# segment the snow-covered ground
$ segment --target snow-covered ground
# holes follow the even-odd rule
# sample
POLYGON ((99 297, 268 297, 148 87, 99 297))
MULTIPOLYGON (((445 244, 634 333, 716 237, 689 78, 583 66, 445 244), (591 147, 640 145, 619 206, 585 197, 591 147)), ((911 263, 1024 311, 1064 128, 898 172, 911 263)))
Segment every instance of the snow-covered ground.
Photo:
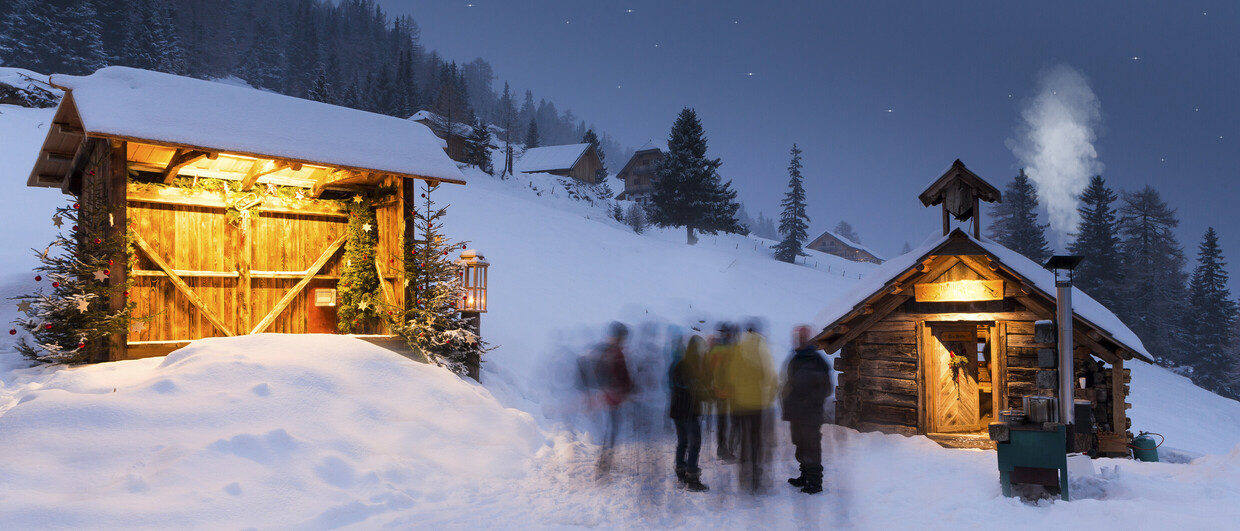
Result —
MULTIPOLYGON (((200 341, 165 358, 76 367, 25 367, 8 334, 0 342, 0 529, 100 529, 657 528, 853 528, 858 529, 1227 528, 1240 517, 1240 404, 1208 393, 1166 370, 1132 363, 1133 428, 1165 434, 1164 462, 1096 459, 1095 473, 1072 478, 1073 501, 1030 504, 1000 496, 994 452, 943 449, 923 438, 865 434, 833 426, 824 427, 828 493, 810 498, 781 483, 796 467, 781 423, 768 494, 737 495, 733 467, 714 459, 711 433, 704 436, 703 469, 710 493, 696 494, 674 489, 672 447, 657 393, 647 397, 649 435, 623 441, 616 470, 602 481, 595 480, 595 415, 581 407, 567 366, 616 319, 634 325, 634 358, 660 360, 655 344, 667 325, 710 327, 719 319, 764 318, 777 359, 787 352, 790 327, 811 320, 874 267, 814 253, 805 265, 774 262, 765 241, 732 235, 705 236, 697 246, 685 246, 683 229, 636 234, 611 218, 605 206, 571 199, 561 180, 541 174, 500 180, 468 170, 469 186, 443 186, 433 198, 450 206, 445 230, 452 238, 467 240, 490 260, 489 312, 482 317, 482 334, 498 348, 487 355, 482 386, 348 337, 265 335, 200 341)), ((23 187, 50 112, 0 106, 0 167, 6 183, 0 293, 6 297, 34 289, 30 249, 50 242, 52 208, 63 200, 58 191, 23 187)), ((12 320, 16 305, 0 304, 0 320, 12 320)))

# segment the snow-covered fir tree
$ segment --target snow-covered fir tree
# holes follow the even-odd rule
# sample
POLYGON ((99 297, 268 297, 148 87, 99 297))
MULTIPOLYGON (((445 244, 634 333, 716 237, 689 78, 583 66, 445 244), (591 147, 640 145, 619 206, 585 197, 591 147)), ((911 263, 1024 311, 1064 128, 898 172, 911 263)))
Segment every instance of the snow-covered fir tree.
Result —
POLYGON ((1073 279, 1074 285, 1111 309, 1117 310, 1121 304, 1122 267, 1120 258, 1118 230, 1116 213, 1111 205, 1117 199, 1117 195, 1107 187, 1103 178, 1096 175, 1079 198, 1081 205, 1078 209, 1081 219, 1074 240, 1067 247, 1070 254, 1084 257, 1083 261, 1074 269, 1073 279))
POLYGON ((651 209, 652 221, 662 227, 685 226, 688 244, 696 244, 695 230, 711 234, 721 231, 737 233, 741 230, 734 217, 739 205, 735 202, 736 192, 731 189, 731 181, 722 183, 716 169, 721 165, 720 159, 706 158, 707 144, 703 128, 693 108, 684 108, 679 114, 669 135, 667 155, 657 165, 658 183, 654 186, 651 209))
POLYGON ((537 120, 533 118, 530 119, 524 140, 525 148, 527 149, 539 147, 541 142, 538 127, 537 120))
POLYGON ((639 203, 630 203, 624 216, 624 222, 638 234, 643 233, 647 227, 648 223, 645 209, 639 203))
POLYGON ((334 103, 334 100, 330 83, 328 80, 325 72, 319 71, 311 85, 310 89, 307 93, 306 98, 315 101, 326 103, 334 103))
POLYGON ((455 262, 454 252, 458 254, 465 244, 449 241, 441 232, 446 208, 436 206, 431 196, 440 184, 423 183, 419 196, 410 206, 414 214, 414 230, 407 236, 406 273, 409 285, 406 291, 409 303, 402 322, 394 324, 394 328, 416 352, 422 353, 431 361, 461 375, 467 374, 471 358, 477 359, 489 349, 458 311, 458 304, 465 295, 462 286, 462 270, 455 262))
POLYGON ((5 10, 0 10, 4 17, 0 22, 0 62, 6 65, 47 73, 87 74, 107 64, 107 57, 102 41, 102 29, 94 0, 76 0, 53 2, 42 0, 17 0, 5 10))
POLYGON ((26 315, 17 319, 18 326, 30 334, 30 341, 23 337, 17 345, 18 351, 31 360, 71 363, 90 361, 90 349, 96 343, 128 330, 136 304, 129 300, 132 279, 117 284, 112 277, 112 269, 125 267, 132 254, 126 237, 122 231, 108 231, 114 217, 100 205, 83 206, 75 202, 70 206, 58 207, 52 221, 59 227, 66 226, 68 234, 62 232, 39 256, 42 264, 36 268, 35 279, 41 287, 34 293, 17 297, 18 310, 26 315), (125 301, 120 309, 112 309, 113 299, 125 301))
POLYGON ((836 235, 844 238, 856 244, 862 243, 859 236, 852 225, 845 220, 841 220, 837 225, 833 231, 836 235))
POLYGON ((758 217, 753 228, 753 235, 770 240, 778 240, 779 236, 773 218, 769 218, 759 211, 758 217))
POLYGON ((1149 351, 1164 365, 1181 365, 1185 362, 1184 347, 1187 343, 1179 320, 1175 316, 1182 312, 1186 301, 1184 268, 1186 261, 1182 249, 1172 232, 1178 223, 1175 212, 1161 198, 1160 194, 1149 185, 1136 193, 1124 193, 1119 211, 1120 247, 1124 270, 1124 285, 1123 302, 1119 308, 1121 318, 1140 338, 1149 351))
POLYGON ((1225 269, 1226 264, 1214 228, 1209 227, 1199 248, 1197 265, 1192 274, 1189 285, 1188 312, 1184 314, 1185 328, 1192 345, 1187 363, 1193 367, 1193 380, 1204 388, 1216 391, 1222 390, 1228 384, 1231 361, 1226 351, 1231 342, 1230 333, 1237 314, 1237 304, 1232 299, 1227 285, 1229 277, 1225 269))
POLYGON ((779 231, 783 238, 774 249, 775 259, 793 264, 798 256, 805 256, 803 246, 808 237, 808 228, 809 220, 806 210, 806 198, 801 171, 801 150, 794 144, 791 150, 792 159, 788 168, 789 176, 788 189, 781 203, 783 209, 780 220, 779 231))
POLYGON ((756 224, 752 217, 747 212, 744 203, 740 202, 736 217, 737 221, 742 230, 743 234, 748 235, 753 231, 756 224))
POLYGON ((491 135, 487 127, 480 118, 473 125, 470 137, 466 140, 465 147, 465 162, 475 166, 488 174, 492 174, 493 170, 490 147, 491 135))
POLYGON ((1038 263, 1045 263, 1052 253, 1045 237, 1045 230, 1050 224, 1039 224, 1037 210, 1039 201, 1037 191, 1022 168, 1011 183, 1005 189, 1002 201, 991 208, 991 222, 988 236, 995 241, 1013 250, 1038 263))

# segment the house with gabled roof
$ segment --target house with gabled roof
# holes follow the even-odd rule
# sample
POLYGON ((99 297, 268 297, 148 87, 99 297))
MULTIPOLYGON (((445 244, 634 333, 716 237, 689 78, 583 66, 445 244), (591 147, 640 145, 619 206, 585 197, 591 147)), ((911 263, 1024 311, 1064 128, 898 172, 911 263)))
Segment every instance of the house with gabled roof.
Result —
MULTIPOLYGON (((335 292, 342 273, 342 252, 350 216, 344 202, 382 196, 371 205, 376 218, 373 255, 384 305, 402 309, 408 300, 404 266, 406 218, 415 195, 414 182, 465 184, 465 178, 428 128, 412 121, 237 86, 124 67, 106 67, 86 76, 51 75, 50 85, 65 91, 26 185, 54 188, 75 197, 80 219, 105 219, 105 238, 131 241, 135 255, 114 257, 116 265, 99 275, 112 286, 134 281, 132 290, 107 302, 110 311, 119 311, 132 301, 142 325, 88 348, 92 362, 161 355, 199 338, 268 332, 336 333, 335 292)), ((368 332, 388 335, 385 323, 375 323, 368 332)))
MULTIPOLYGON (((1055 396, 1054 359, 1046 354, 1057 346, 1054 338, 1038 332, 1039 325, 1057 318, 1055 274, 1017 253, 980 236, 976 216, 980 200, 1000 200, 998 191, 957 162, 922 195, 923 204, 944 206, 943 236, 910 252, 887 261, 846 294, 828 304, 815 320, 818 331, 813 340, 826 352, 840 351, 835 367, 840 373, 835 397, 836 423, 859 430, 926 436, 946 446, 994 447, 986 432, 989 423, 999 419, 1001 411, 1021 408, 1025 395, 1055 396), (950 226, 948 215, 974 222, 973 234, 950 226)), ((1071 341, 1074 364, 1074 401, 1088 405, 1089 418, 1077 418, 1078 449, 1090 445, 1100 453, 1123 453, 1132 436, 1126 412, 1129 374, 1124 365, 1132 360, 1153 361, 1138 337, 1101 303, 1071 287, 1071 341)))
POLYGON ((617 199, 634 201, 643 204, 648 204, 651 200, 655 185, 658 181, 657 172, 658 163, 665 157, 664 152, 651 142, 647 143, 637 150, 617 175, 625 184, 624 189, 617 197, 617 199))
POLYGON ((804 247, 805 248, 841 257, 852 261, 879 264, 883 262, 872 250, 830 231, 825 232, 804 247))
POLYGON ((596 173, 604 167, 593 144, 587 143, 539 147, 526 149, 519 160, 514 163, 515 170, 524 173, 546 173, 569 177, 591 184, 596 183, 596 173))

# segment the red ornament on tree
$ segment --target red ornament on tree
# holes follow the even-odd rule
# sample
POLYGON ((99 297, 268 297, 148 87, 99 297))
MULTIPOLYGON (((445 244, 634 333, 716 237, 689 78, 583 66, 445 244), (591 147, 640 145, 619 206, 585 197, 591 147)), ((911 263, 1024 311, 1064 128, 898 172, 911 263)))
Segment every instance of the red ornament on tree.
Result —
POLYGON ((36 281, 41 281, 42 279, 41 275, 36 275, 35 278, 36 281))
POLYGON ((74 209, 79 209, 79 205, 80 206, 78 203, 74 203, 73 206, 74 209))
POLYGON ((59 287, 59 283, 57 282, 53 282, 52 284, 53 288, 57 288, 59 287))
POLYGON ((49 330, 53 328, 53 325, 49 323, 50 324, 45 324, 45 329, 49 329, 49 330))
POLYGON ((122 293, 124 297, 128 297, 130 296, 130 292, 126 291, 122 293))
POLYGON ((452 343, 451 339, 447 339, 446 342, 446 344, 450 345, 452 343))
POLYGON ((94 241, 95 244, 101 244, 102 242, 102 240, 100 238, 96 238, 94 241))
POLYGON ((10 335, 16 335, 17 331, 14 329, 12 329, 9 331, 10 335))
POLYGON ((106 275, 110 275, 110 270, 106 269, 104 271, 105 276, 106 275))
POLYGON ((78 230, 78 226, 77 225, 73 225, 72 228, 73 231, 77 231, 78 230))
POLYGON ((114 264, 113 260, 109 259, 108 261, 108 265, 110 266, 114 264))
POLYGON ((79 343, 77 346, 78 349, 81 349, 85 347, 84 343, 79 343))

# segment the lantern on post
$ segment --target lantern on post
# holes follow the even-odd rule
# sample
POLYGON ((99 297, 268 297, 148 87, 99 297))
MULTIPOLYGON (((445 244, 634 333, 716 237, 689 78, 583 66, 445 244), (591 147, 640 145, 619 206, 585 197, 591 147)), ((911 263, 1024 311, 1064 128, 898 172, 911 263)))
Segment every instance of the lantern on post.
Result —
POLYGON ((463 295, 457 306, 458 310, 463 313, 485 313, 487 309, 487 271, 489 264, 481 254, 474 250, 465 250, 460 254, 460 259, 456 262, 461 268, 463 295))
MULTIPOLYGON (((462 295, 457 304, 457 308, 461 315, 476 336, 480 336, 480 314, 487 312, 487 277, 489 264, 481 253, 468 249, 461 252, 460 259, 455 263, 460 267, 462 295)), ((476 353, 471 353, 467 363, 468 376, 480 382, 480 359, 476 353)))

